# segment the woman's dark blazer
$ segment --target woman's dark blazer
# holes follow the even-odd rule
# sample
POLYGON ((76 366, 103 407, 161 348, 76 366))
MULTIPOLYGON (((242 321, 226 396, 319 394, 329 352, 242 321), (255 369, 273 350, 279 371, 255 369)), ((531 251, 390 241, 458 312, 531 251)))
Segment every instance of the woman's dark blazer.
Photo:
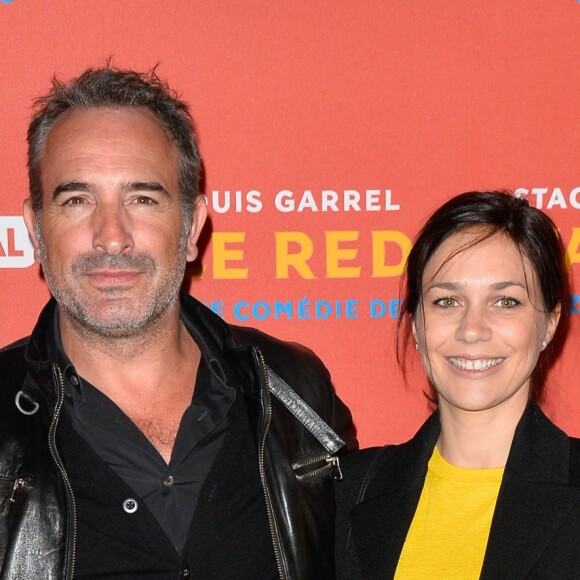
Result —
MULTIPOLYGON (((488 580, 511 579, 535 579, 554 580, 580 578, 580 440, 569 437, 548 420, 536 404, 531 402, 517 426, 499 492, 480 578, 488 580)), ((336 549, 337 579, 393 579, 406 536, 415 512, 424 483, 428 463, 440 431, 439 413, 435 412, 413 438, 405 444, 372 449, 355 453, 342 460, 344 479, 336 484, 337 500, 336 549)))

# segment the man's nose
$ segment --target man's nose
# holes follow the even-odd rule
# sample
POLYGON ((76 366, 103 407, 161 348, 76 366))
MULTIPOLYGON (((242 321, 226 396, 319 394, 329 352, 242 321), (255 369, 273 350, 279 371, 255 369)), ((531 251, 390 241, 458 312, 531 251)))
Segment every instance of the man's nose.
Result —
POLYGON ((488 341, 491 337, 491 328, 489 324, 488 317, 484 307, 478 306, 466 306, 460 320, 456 333, 456 338, 461 341, 468 343, 476 343, 482 341, 488 341))
POLYGON ((134 243, 131 232, 130 224, 130 220, 122 208, 116 207, 99 207, 93 216, 94 223, 93 240, 93 248, 98 251, 113 256, 119 255, 134 248, 134 243))

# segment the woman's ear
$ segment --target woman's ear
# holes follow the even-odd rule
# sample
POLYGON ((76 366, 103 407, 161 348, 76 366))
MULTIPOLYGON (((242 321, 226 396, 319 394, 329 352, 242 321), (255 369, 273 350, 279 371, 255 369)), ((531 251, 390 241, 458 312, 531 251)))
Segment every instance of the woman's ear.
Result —
POLYGON ((543 342, 546 346, 550 343, 554 336, 556 332, 561 315, 561 305, 559 302, 553 311, 547 314, 547 323, 543 342))
POLYGON ((410 320, 411 328, 416 347, 419 345, 419 339, 418 332, 415 319, 414 317, 410 316, 410 320))

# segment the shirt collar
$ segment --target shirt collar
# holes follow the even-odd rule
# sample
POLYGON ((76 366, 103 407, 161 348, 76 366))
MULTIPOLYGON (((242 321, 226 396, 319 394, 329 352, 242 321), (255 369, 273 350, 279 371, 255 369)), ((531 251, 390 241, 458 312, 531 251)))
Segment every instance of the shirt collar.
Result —
MULTIPOLYGON (((199 327, 190 316, 184 316, 182 308, 180 319, 200 349, 202 356, 205 360, 211 374, 226 386, 236 387, 235 374, 221 351, 210 341, 204 341, 199 327)), ((65 394, 70 394, 72 388, 81 389, 82 382, 64 349, 61 337, 59 319, 59 307, 53 311, 52 323, 47 327, 52 330, 47 333, 47 348, 49 359, 59 366, 65 378, 65 394)))

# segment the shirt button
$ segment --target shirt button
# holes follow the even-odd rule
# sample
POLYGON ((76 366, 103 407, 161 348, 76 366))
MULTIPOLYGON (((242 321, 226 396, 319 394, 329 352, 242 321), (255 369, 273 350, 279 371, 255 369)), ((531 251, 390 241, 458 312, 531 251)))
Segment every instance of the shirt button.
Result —
POLYGON ((74 374, 73 373, 70 377, 70 381, 73 386, 78 387, 79 385, 79 381, 78 377, 74 374))
POLYGON ((174 483, 174 479, 172 475, 169 475, 164 479, 163 484, 166 487, 171 487, 174 483))
POLYGON ((190 569, 188 565, 183 565, 180 570, 180 578, 189 578, 190 576, 190 569))
POLYGON ((123 509, 126 513, 131 514, 136 512, 138 508, 138 501, 133 498, 128 498, 123 501, 123 509))

